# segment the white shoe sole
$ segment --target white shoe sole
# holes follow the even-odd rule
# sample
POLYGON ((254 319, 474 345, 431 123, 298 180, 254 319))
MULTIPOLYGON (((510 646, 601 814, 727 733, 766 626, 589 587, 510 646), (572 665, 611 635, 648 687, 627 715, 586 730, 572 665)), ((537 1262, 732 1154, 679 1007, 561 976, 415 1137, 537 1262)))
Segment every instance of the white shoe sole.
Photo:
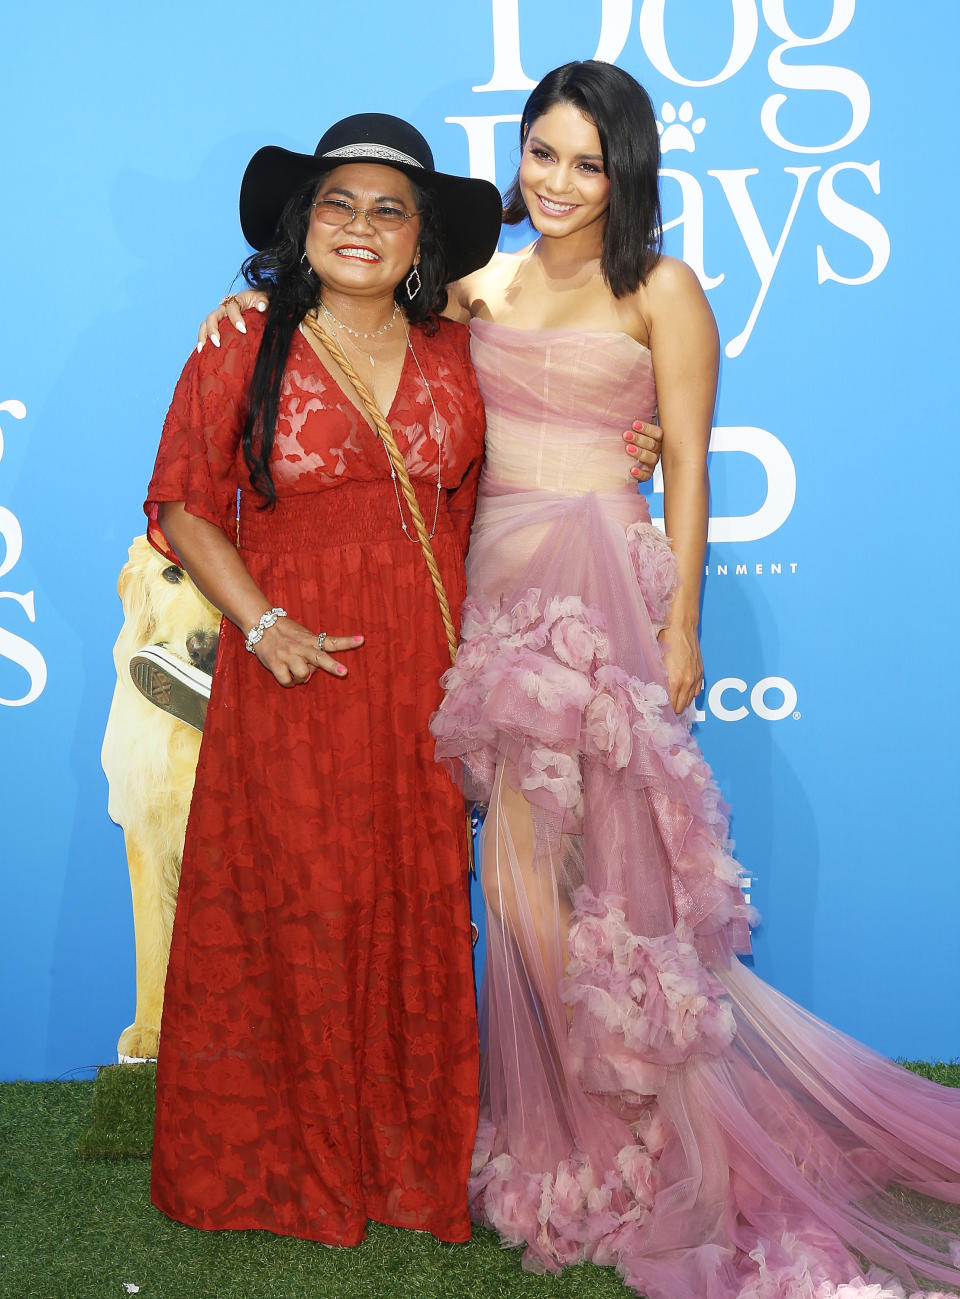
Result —
POLYGON ((141 648, 129 661, 129 671, 134 684, 141 694, 157 707, 198 730, 203 730, 211 684, 211 676, 174 656, 164 646, 152 645, 141 648))

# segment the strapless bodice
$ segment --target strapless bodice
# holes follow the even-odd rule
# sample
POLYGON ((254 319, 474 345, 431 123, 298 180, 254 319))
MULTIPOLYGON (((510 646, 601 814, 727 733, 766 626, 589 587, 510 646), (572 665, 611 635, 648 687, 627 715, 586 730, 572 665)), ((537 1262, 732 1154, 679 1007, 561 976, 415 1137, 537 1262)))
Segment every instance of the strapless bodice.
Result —
POLYGON ((631 490, 622 435, 636 419, 650 420, 657 406, 652 360, 649 350, 624 333, 558 329, 522 330, 475 318, 471 323, 471 353, 485 405, 487 421, 485 479, 506 490, 543 490, 574 494, 631 490))

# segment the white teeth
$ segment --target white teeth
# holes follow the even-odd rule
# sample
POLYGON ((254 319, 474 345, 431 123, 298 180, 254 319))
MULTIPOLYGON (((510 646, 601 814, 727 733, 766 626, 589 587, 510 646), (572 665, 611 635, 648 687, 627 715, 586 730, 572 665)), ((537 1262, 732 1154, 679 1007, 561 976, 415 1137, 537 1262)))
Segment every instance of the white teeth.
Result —
POLYGON ((337 250, 339 256, 354 257, 371 261, 376 261, 380 260, 377 254, 369 250, 365 250, 357 248, 350 248, 346 249, 341 249, 337 250))
POLYGON ((559 214, 564 214, 575 209, 577 205, 573 204, 562 204, 554 203, 546 199, 542 196, 538 196, 541 203, 548 211, 559 214))

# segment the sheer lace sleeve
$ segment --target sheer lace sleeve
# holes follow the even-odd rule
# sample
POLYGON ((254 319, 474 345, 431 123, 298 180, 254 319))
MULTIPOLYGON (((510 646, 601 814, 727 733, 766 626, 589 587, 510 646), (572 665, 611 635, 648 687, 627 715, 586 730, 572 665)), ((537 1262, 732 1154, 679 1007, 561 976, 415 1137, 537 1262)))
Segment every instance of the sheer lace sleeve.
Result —
POLYGON ((245 471, 239 449, 247 405, 247 389, 259 339, 229 331, 220 350, 207 346, 202 353, 193 352, 180 377, 164 423, 161 441, 144 508, 148 520, 147 535, 153 546, 172 562, 179 562, 157 521, 160 503, 183 500, 186 510, 215 524, 232 537, 237 491, 245 471))
POLYGON ((468 469, 462 481, 448 496, 448 509, 464 554, 467 549, 476 506, 480 473, 482 466, 482 456, 477 456, 468 469))

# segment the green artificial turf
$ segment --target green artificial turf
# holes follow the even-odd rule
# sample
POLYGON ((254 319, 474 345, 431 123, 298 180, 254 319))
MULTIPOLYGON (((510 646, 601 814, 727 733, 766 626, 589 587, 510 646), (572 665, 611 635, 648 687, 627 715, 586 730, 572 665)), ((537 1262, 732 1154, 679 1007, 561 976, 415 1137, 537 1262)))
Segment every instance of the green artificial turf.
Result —
MULTIPOLYGON (((124 1282, 136 1284, 143 1299, 511 1299, 626 1299, 627 1292, 613 1271, 585 1265, 570 1269, 560 1279, 523 1273, 518 1251, 504 1251, 495 1236, 477 1229, 470 1245, 444 1246, 428 1235, 371 1224, 367 1241, 357 1249, 332 1249, 263 1232, 201 1232, 168 1220, 149 1203, 149 1163, 146 1158, 83 1158, 77 1148, 89 1141, 95 1084, 89 1082, 0 1084, 0 1297, 8 1299, 125 1299, 124 1282)), ((139 1092, 147 1066, 121 1066, 120 1082, 139 1092)))
POLYGON ((911 1071, 939 1084, 956 1087, 960 1087, 960 1061, 931 1063, 923 1061, 913 1061, 899 1060, 900 1064, 911 1071))
MULTIPOLYGON (((124 1299, 124 1282, 136 1284, 144 1299, 509 1299, 626 1299, 628 1293, 613 1271, 586 1264, 568 1270, 559 1278, 523 1273, 517 1251, 504 1251, 494 1235, 477 1229, 469 1246, 444 1246, 427 1235, 371 1224, 368 1240, 357 1249, 337 1250, 261 1232, 204 1233, 175 1223, 152 1208, 149 1201, 149 1151, 154 1073, 150 1065, 102 1068, 96 1082, 0 1083, 0 1299, 124 1299)), ((960 1064, 906 1062, 909 1069, 940 1082, 960 1086, 960 1064)))
MULTIPOLYGON (((94 1087, 90 1122, 77 1139, 77 1150, 80 1155, 95 1157, 149 1157, 151 1151, 156 1069, 154 1064, 104 1066, 99 1069, 94 1087)), ((960 1086, 960 1063, 900 1061, 905 1068, 943 1085, 960 1086)))
POLYGON ((81 1156, 100 1157, 150 1157, 152 1150, 156 1066, 153 1062, 140 1064, 121 1064, 100 1067, 94 1086, 89 1125, 81 1132, 77 1142, 77 1151, 81 1156))

